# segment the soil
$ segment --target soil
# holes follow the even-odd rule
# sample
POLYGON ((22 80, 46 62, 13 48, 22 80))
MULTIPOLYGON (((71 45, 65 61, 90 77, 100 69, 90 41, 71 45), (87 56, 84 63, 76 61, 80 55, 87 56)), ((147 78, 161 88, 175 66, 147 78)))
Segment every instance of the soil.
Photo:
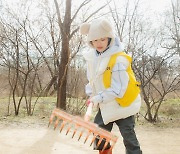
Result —
MULTIPOLYGON (((0 123, 0 154, 73 154, 98 154, 98 151, 95 151, 89 146, 90 142, 90 138, 84 145, 83 140, 83 136, 78 142, 77 140, 78 134, 76 134, 74 138, 71 138, 73 132, 70 132, 66 137, 64 129, 60 134, 58 128, 54 131, 52 125, 49 129, 45 123, 40 123, 39 121, 23 122, 17 121, 19 122, 8 122, 1 120, 0 123)), ((136 125, 136 133, 143 151, 143 154, 180 154, 180 128, 176 127, 176 128, 169 127, 167 128, 155 127, 152 125, 136 125)), ((114 126, 113 133, 119 136, 118 142, 116 144, 113 150, 113 154, 125 154, 125 151, 122 139, 120 135, 116 126, 114 126)))

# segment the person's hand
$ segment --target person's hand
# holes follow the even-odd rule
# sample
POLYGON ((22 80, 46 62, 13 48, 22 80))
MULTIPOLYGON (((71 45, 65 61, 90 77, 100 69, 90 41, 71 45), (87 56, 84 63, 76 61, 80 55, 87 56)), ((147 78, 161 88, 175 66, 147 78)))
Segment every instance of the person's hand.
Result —
POLYGON ((89 98, 86 102, 86 104, 88 107, 91 102, 89 98))
POLYGON ((97 96, 92 96, 94 97, 90 98, 90 102, 94 103, 93 104, 93 107, 97 107, 99 104, 100 103, 102 102, 102 97, 99 95, 95 95, 97 96))

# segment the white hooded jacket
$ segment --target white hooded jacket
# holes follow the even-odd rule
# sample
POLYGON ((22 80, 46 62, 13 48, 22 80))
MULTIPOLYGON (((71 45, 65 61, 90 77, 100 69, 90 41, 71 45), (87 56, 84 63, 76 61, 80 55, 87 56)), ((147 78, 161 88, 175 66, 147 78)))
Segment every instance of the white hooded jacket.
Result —
POLYGON ((103 81, 103 74, 107 67, 109 61, 112 55, 116 53, 124 50, 124 49, 118 38, 115 38, 114 44, 107 49, 103 54, 99 55, 97 53, 95 49, 91 50, 87 52, 83 52, 83 55, 87 63, 87 75, 89 82, 86 86, 86 94, 90 96, 94 96, 96 103, 98 101, 101 112, 101 114, 105 125, 116 120, 128 117, 137 113, 140 109, 141 103, 141 101, 140 94, 131 105, 127 107, 121 107, 115 99, 117 97, 122 98, 126 91, 128 85, 129 79, 128 72, 127 74, 126 70, 129 64, 129 62, 125 57, 121 56, 118 57, 112 71, 111 87, 106 89, 104 86, 103 81))

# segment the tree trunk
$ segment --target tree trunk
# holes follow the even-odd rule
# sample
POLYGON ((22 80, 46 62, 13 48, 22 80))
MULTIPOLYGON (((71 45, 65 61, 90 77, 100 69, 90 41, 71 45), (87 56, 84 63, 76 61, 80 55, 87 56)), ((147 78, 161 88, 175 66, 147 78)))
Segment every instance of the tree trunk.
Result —
POLYGON ((68 61, 69 57, 68 52, 69 54, 69 40, 63 39, 62 43, 61 60, 59 67, 59 77, 58 82, 57 99, 57 107, 66 110, 66 91, 67 77, 68 61))
POLYGON ((58 18, 59 27, 61 31, 62 40, 61 57, 59 68, 58 81, 57 98, 57 107, 66 110, 66 91, 67 77, 67 73, 69 61, 69 47, 70 35, 71 17, 71 1, 73 0, 66 0, 66 8, 63 23, 61 19, 59 7, 57 5, 57 1, 55 0, 54 1, 56 5, 57 12, 58 18))
POLYGON ((54 85, 54 90, 57 90, 57 81, 56 83, 57 79, 57 76, 56 75, 52 77, 51 80, 45 90, 43 96, 47 97, 50 90, 53 85, 54 85))
POLYGON ((146 94, 144 90, 144 88, 142 88, 142 92, 144 99, 145 104, 146 102, 147 111, 146 111, 148 118, 145 116, 146 120, 150 121, 148 122, 153 122, 153 119, 151 111, 151 107, 149 101, 149 99, 148 99, 146 94))

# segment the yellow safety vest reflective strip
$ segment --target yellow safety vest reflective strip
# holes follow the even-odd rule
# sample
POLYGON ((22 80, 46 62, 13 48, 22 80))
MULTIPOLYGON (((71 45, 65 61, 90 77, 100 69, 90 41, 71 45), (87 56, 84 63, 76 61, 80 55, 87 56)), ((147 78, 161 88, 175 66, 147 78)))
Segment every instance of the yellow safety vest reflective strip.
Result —
POLYGON ((115 99, 122 107, 126 107, 130 105, 136 98, 140 92, 140 83, 136 81, 136 79, 133 71, 131 67, 132 59, 132 58, 125 53, 123 52, 119 52, 113 55, 112 55, 110 59, 107 67, 103 75, 103 80, 104 86, 105 88, 109 88, 111 85, 111 83, 112 69, 116 62, 117 57, 119 56, 123 56, 129 61, 129 65, 126 71, 128 71, 127 72, 129 76, 129 81, 127 89, 123 97, 121 98, 115 98, 115 99))

